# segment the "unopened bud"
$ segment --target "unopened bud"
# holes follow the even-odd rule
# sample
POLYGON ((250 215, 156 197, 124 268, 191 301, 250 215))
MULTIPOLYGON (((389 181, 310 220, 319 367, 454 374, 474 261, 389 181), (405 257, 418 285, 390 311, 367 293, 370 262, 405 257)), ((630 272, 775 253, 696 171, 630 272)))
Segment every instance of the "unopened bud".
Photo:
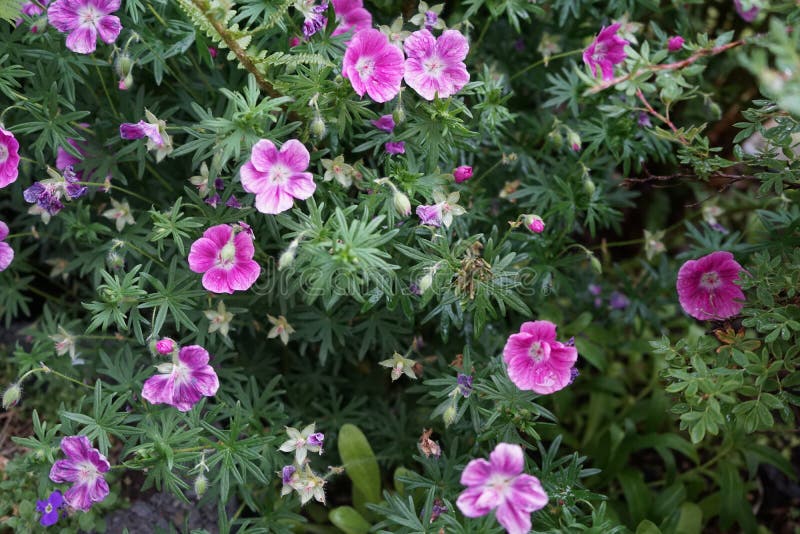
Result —
POLYGON ((524 218, 524 223, 527 228, 532 232, 538 234, 544 232, 545 224, 543 220, 540 216, 528 214, 524 218))
POLYGON ((283 252, 279 258, 278 265, 278 270, 285 269, 293 264, 296 256, 296 251, 298 247, 299 243, 299 238, 295 238, 290 244, 286 251, 283 252))
POLYGON ((158 341, 157 341, 155 346, 158 353, 162 355, 168 355, 172 353, 175 349, 175 341, 170 338, 164 338, 158 341))
POLYGON ((456 421, 457 413, 457 408, 455 404, 451 404, 446 409, 443 414, 443 419, 446 426, 450 426, 452 424, 456 421))
POLYGON ((393 199, 395 208, 400 215, 404 217, 410 215, 411 211, 411 205, 408 196, 398 190, 394 191, 393 199))
POLYGON ((433 277, 432 273, 428 272, 424 276, 420 278, 418 285, 419 290, 420 294, 424 294, 431 286, 433 281, 433 277))
POLYGON ((598 274, 602 274, 602 265, 600 261, 597 257, 590 253, 589 258, 590 264, 593 270, 598 274))
POLYGON ((579 135, 575 132, 570 129, 567 134, 567 141, 571 149, 575 152, 579 152, 581 149, 581 139, 579 135))
POLYGON ((596 185, 595 184, 591 178, 587 176, 583 183, 585 191, 591 196, 592 195, 593 195, 596 189, 596 185))
POLYGON ((113 270, 120 270, 124 265, 124 258, 118 253, 112 250, 108 253, 106 258, 108 266, 113 270))
POLYGON ((318 113, 312 121, 310 126, 310 130, 312 134, 316 137, 320 139, 325 136, 327 131, 326 126, 324 121, 318 113))
POLYGON ((12 383, 6 390, 3 395, 2 400, 2 405, 3 409, 7 409, 12 406, 16 405, 19 400, 20 400, 22 391, 19 383, 12 383))
POLYGON ((124 91, 130 89, 132 86, 134 81, 132 75, 130 74, 124 78, 120 79, 118 86, 119 90, 123 90, 124 91))
POLYGON ((196 478, 194 482, 194 490, 196 495, 198 499, 202 497, 206 491, 208 487, 208 481, 204 474, 200 473, 196 478))
POLYGON ((406 115, 404 108, 400 102, 397 106, 392 113, 392 117, 396 124, 399 124, 405 121, 406 115))
POLYGON ((468 180, 472 177, 473 173, 473 168, 467 165, 463 165, 454 169, 453 173, 456 183, 461 183, 468 180))
POLYGON ((127 77, 131 74, 134 63, 132 59, 125 53, 118 55, 117 60, 115 64, 115 68, 116 72, 120 79, 123 79, 127 77))

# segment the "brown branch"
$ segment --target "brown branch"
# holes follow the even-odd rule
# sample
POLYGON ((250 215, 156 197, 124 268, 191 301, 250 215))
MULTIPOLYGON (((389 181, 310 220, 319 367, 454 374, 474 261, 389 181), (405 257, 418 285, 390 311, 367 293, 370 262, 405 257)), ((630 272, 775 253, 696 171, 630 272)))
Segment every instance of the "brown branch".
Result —
POLYGON ((680 133, 672 121, 668 118, 654 110, 654 109, 651 105, 647 100, 641 90, 637 90, 637 96, 640 100, 645 106, 649 113, 663 122, 668 125, 673 132, 677 135, 680 142, 684 145, 688 145, 689 143, 685 137, 680 133))

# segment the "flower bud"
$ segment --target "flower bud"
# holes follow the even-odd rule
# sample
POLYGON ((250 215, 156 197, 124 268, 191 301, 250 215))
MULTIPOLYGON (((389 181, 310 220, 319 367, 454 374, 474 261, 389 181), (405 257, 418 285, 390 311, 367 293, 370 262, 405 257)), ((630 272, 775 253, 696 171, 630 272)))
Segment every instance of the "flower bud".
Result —
POLYGON ((168 355, 172 353, 175 349, 175 341, 170 338, 164 338, 156 342, 156 350, 159 354, 164 355, 168 355))
POLYGON ((124 260, 123 256, 116 252, 112 250, 107 255, 106 260, 109 268, 115 271, 122 269, 124 266, 124 260))
POLYGON ((420 294, 424 294, 431 286, 433 281, 433 274, 429 272, 419 279, 418 286, 420 294))
POLYGON ((115 65, 116 72, 120 79, 125 79, 131 74, 134 63, 132 59, 125 53, 122 53, 118 55, 115 65))
POLYGON ((299 243, 299 238, 295 238, 290 244, 286 251, 283 252, 279 258, 278 265, 278 271, 282 270, 292 265, 295 259, 296 255, 296 251, 298 247, 299 243))
POLYGON ((12 383, 5 391, 2 397, 2 405, 3 409, 7 409, 12 406, 16 405, 21 397, 22 392, 21 387, 19 383, 12 383))
POLYGON ((324 121, 318 113, 312 121, 310 126, 310 130, 313 135, 319 139, 323 138, 326 134, 327 131, 326 126, 324 121))
POLYGON ((679 36, 673 36, 668 39, 668 51, 673 52, 677 51, 682 49, 685 41, 683 37, 679 36))
POLYGON ((397 106, 392 113, 392 117, 395 123, 399 124, 405 121, 406 115, 404 108, 399 101, 397 106))
POLYGON ((404 217, 410 215, 411 211, 411 206, 410 201, 407 195, 400 191, 395 189, 393 196, 393 199, 395 208, 400 215, 404 217))
POLYGON ((567 134, 567 141, 571 149, 575 152, 579 152, 581 149, 581 139, 579 135, 575 132, 570 129, 567 134))
POLYGON ((532 232, 538 234, 544 232, 545 224, 543 220, 540 216, 528 214, 524 218, 524 223, 527 228, 532 232))
POLYGON ((583 183, 585 191, 591 196, 592 195, 593 195, 596 189, 596 186, 592 179, 587 176, 583 183))
POLYGON ((449 426, 455 422, 457 417, 457 408, 455 404, 451 404, 446 409, 443 414, 443 419, 446 426, 449 426))
POLYGON ((471 166, 463 165, 456 168, 453 173, 456 183, 461 183, 470 179, 473 174, 473 170, 471 166))
POLYGON ((201 472, 196 478, 194 482, 194 490, 196 495, 198 499, 202 497, 206 491, 208 487, 208 481, 204 474, 201 472))
POLYGON ((598 274, 602 274, 602 265, 600 261, 597 257, 592 254, 589 257, 590 264, 594 271, 598 274))
POLYGON ((123 90, 124 91, 130 89, 132 86, 134 81, 132 76, 130 73, 129 75, 119 81, 118 86, 119 90, 123 90))

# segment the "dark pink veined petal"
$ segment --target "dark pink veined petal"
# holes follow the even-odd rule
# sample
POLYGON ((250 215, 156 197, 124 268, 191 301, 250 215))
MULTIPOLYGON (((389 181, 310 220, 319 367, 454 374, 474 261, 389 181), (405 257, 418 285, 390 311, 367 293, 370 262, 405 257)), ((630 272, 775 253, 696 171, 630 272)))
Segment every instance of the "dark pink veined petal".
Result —
POLYGON ((262 193, 270 184, 266 172, 257 170, 252 162, 248 160, 240 169, 241 182, 243 189, 247 192, 257 194, 262 193))
POLYGON ((534 340, 539 341, 543 341, 553 344, 556 340, 556 325, 549 321, 530 321, 522 324, 520 331, 532 335, 534 340))
POLYGON ((214 396, 219 388, 219 383, 217 375, 213 368, 208 365, 204 366, 204 367, 197 369, 191 374, 196 388, 199 393, 204 396, 214 396))
POLYGON ((60 446, 66 457, 73 460, 83 460, 87 459, 90 452, 93 448, 88 438, 83 435, 78 436, 70 436, 62 438, 60 446))
POLYGON ((216 225, 209 228, 204 232, 203 237, 212 241, 214 245, 220 249, 226 245, 230 241, 233 230, 231 226, 226 224, 222 224, 220 225, 216 225))
POLYGON ((445 30, 439 37, 436 42, 436 51, 440 57, 444 58, 449 62, 462 62, 466 57, 469 50, 469 46, 466 37, 457 30, 445 30))
POLYGON ((470 487, 463 491, 459 496, 456 502, 457 506, 464 516, 471 518, 477 518, 488 514, 492 509, 484 505, 480 500, 483 494, 483 487, 470 487))
POLYGON ((278 186, 272 186, 264 192, 256 195, 255 207, 259 212, 270 214, 278 214, 291 208, 293 204, 294 198, 283 190, 283 188, 278 186))
POLYGON ((265 173, 269 171, 275 164, 279 162, 279 152, 272 141, 263 139, 257 142, 252 148, 250 162, 255 170, 265 173))
POLYGON ((192 345, 181 348, 179 355, 179 360, 191 369, 200 368, 208 364, 209 358, 208 352, 202 347, 198 345, 192 345))
POLYGON ((71 460, 65 460, 58 460, 52 465, 49 477, 52 481, 57 483, 72 482, 78 480, 80 472, 75 461, 71 460))
POLYGON ((531 528, 531 524, 530 513, 518 509, 507 500, 498 507, 496 511, 496 516, 498 521, 506 530, 508 534, 526 534, 530 532, 531 528))
POLYGON ((477 486, 485 484, 492 473, 492 468, 489 462, 484 459, 480 458, 478 459, 474 459, 469 462, 462 473, 460 480, 462 485, 471 486, 477 486))
POLYGON ((121 31, 122 28, 119 17, 109 15, 102 18, 100 20, 97 28, 101 39, 108 44, 114 43, 121 31))
POLYGON ((202 280, 202 284, 205 289, 214 293, 223 293, 232 294, 233 292, 228 282, 228 271, 218 267, 213 267, 204 274, 202 280))
POLYGON ((87 482, 88 489, 87 493, 91 502, 101 502, 109 495, 109 487, 106 481, 102 476, 98 476, 93 482, 87 482))
POLYGON ((261 269, 257 262, 250 260, 243 262, 237 262, 229 272, 228 282, 232 290, 241 291, 247 290, 253 285, 260 275, 261 269))
POLYGON ((89 0, 89 3, 95 6, 100 12, 107 14, 113 13, 119 9, 121 4, 121 0, 89 0))
POLYGON ((548 497, 543 488, 538 478, 527 474, 521 474, 511 483, 511 491, 507 498, 513 506, 521 511, 529 513, 543 508, 548 503, 548 497))
POLYGON ((436 45, 436 40, 430 32, 426 28, 412 33, 405 39, 403 44, 406 55, 409 59, 412 58, 423 59, 429 57, 434 53, 436 45))
POLYGON ((190 410, 203 396, 198 390, 193 380, 186 382, 176 382, 172 405, 180 411, 184 412, 190 410))
POLYGON ((253 241, 253 239, 248 232, 243 231, 238 233, 234 238, 234 245, 236 249, 235 257, 238 262, 242 262, 252 260, 255 252, 253 241))
POLYGON ((516 334, 513 334, 509 337, 503 350, 503 356, 504 362, 509 363, 514 358, 527 358, 529 354, 532 345, 535 339, 531 334, 525 333, 520 333, 516 334))
POLYGON ((157 374, 145 380, 141 396, 152 404, 172 404, 174 384, 174 377, 170 374, 157 374))
POLYGON ((204 273, 213 267, 216 261, 217 255, 220 249, 214 242, 206 238, 200 238, 191 245, 190 252, 188 256, 189 269, 196 273, 204 273))
POLYGON ((79 17, 76 9, 72 7, 70 2, 63 0, 54 2, 49 6, 47 11, 49 23, 53 25, 59 32, 68 32, 77 28, 80 23, 79 17))
POLYGON ((291 170, 297 173, 301 173, 308 168, 310 161, 310 155, 306 147, 298 140, 291 139, 284 143, 281 148, 279 158, 282 163, 291 170))
MULTIPOLYGON (((462 61, 456 64, 448 66, 443 72, 443 76, 446 81, 449 88, 448 88, 446 96, 449 97, 461 90, 469 81, 470 77, 465 65, 462 61)), ((445 97, 444 94, 440 92, 440 97, 445 97)))
POLYGON ((562 343, 556 342, 550 346, 550 358, 549 362, 552 366, 562 368, 570 369, 577 360, 578 354, 576 348, 563 345, 562 343))
POLYGON ((78 482, 68 489, 64 495, 65 502, 71 507, 81 511, 88 511, 91 507, 93 502, 92 502, 90 493, 93 488, 87 484, 82 482, 78 482))
POLYGON ((524 455, 522 449, 519 445, 504 443, 499 443, 490 454, 490 459, 491 469, 493 473, 500 473, 508 477, 512 477, 522 473, 524 466, 524 455))
POLYGON ((304 200, 312 196, 316 188, 316 184, 313 180, 311 173, 299 173, 292 176, 283 186, 286 192, 295 198, 300 200, 304 200))
POLYGON ((85 54, 89 54, 95 51, 96 47, 97 32, 94 26, 80 26, 71 31, 66 40, 66 47, 76 53, 85 54))

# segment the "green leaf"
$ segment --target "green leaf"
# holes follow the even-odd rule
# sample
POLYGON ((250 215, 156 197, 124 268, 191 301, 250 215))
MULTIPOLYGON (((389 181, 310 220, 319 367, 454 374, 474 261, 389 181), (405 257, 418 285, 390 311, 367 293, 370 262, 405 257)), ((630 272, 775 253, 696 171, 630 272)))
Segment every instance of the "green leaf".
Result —
POLYGON ((636 523, 643 521, 647 515, 653 500, 652 494, 645 483, 642 472, 627 469, 618 475, 618 479, 622 487, 631 517, 631 520, 636 523))
POLYGON ((354 487, 360 491, 367 502, 376 503, 380 501, 381 487, 379 467, 373 451, 366 437, 359 428, 351 424, 344 424, 340 430, 338 440, 338 449, 343 462, 346 473, 353 483, 354 487))
POLYGON ((635 534, 661 534, 661 531, 655 524, 648 520, 644 520, 638 524, 636 529, 635 534))
POLYGON ((353 508, 349 506, 341 506, 330 511, 329 516, 330 521, 338 528, 348 534, 367 534, 371 527, 370 523, 357 511, 353 508))
POLYGON ((680 514, 676 528, 675 534, 700 534, 702 527, 702 509, 695 503, 686 502, 681 505, 680 514))

